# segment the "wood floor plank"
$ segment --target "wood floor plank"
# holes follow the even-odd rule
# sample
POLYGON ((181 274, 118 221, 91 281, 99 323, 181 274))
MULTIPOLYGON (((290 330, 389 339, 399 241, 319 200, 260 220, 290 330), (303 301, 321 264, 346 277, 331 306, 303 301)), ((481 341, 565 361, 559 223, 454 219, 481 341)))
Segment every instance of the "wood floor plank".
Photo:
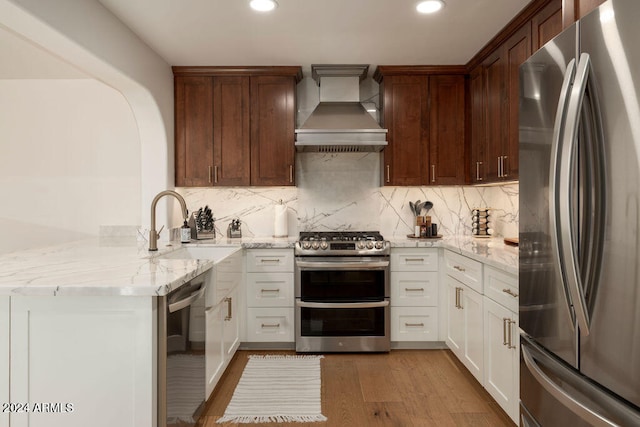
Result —
POLYGON ((389 354, 371 354, 367 357, 358 358, 356 363, 364 401, 367 402, 401 402, 398 388, 388 362, 389 354))
MULTIPOLYGON (((370 426, 433 427, 498 426, 513 427, 514 424, 466 369, 449 350, 394 350, 387 354, 328 354, 321 360, 322 400, 322 412, 328 418, 327 422, 310 423, 274 423, 252 424, 252 426, 287 427, 366 427, 370 426)), ((197 427, 240 426, 245 425, 232 423, 219 424, 215 423, 223 414, 231 398, 250 354, 296 354, 292 351, 238 351, 206 405, 205 411, 197 427)))

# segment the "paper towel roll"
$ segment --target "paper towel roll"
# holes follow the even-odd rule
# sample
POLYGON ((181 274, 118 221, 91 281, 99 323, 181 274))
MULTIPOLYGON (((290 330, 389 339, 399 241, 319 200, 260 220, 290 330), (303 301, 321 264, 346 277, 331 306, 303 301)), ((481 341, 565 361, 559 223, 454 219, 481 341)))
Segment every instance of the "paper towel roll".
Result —
POLYGON ((275 205, 275 209, 274 218, 275 218, 274 225, 274 237, 287 237, 288 233, 287 216, 287 206, 280 201, 280 204, 275 205))

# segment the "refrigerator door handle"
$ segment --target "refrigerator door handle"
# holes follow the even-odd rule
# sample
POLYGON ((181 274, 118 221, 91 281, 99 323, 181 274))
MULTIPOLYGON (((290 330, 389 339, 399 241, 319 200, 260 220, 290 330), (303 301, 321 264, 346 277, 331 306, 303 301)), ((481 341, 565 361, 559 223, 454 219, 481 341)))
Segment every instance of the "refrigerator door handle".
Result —
POLYGON ((640 421, 640 414, 597 387, 553 358, 526 337, 522 336, 521 349, 522 358, 528 370, 538 383, 551 395, 568 409, 593 426, 603 426, 638 425, 640 421), (544 372, 541 366, 556 375, 561 381, 570 385, 573 394, 572 396, 544 372), (583 400, 597 402, 602 412, 608 412, 605 414, 597 412, 597 408, 589 408, 585 402, 578 400, 582 396, 583 400))
POLYGON ((574 331, 575 316, 571 306, 571 298, 564 276, 565 267, 560 248, 560 237, 558 223, 559 209, 559 205, 562 195, 558 187, 559 183, 557 178, 559 173, 561 140, 563 135, 565 125, 566 111, 569 100, 569 94, 575 75, 576 67, 574 58, 567 65, 559 98, 556 114, 552 139, 550 172, 549 177, 549 210, 550 228, 553 254, 562 274, 562 283, 564 290, 566 312, 569 318, 569 324, 574 331))
POLYGON ((575 81, 571 93, 567 110, 566 130, 563 132, 560 150, 559 181, 558 186, 559 194, 564 196, 559 198, 559 225, 560 251, 565 262, 564 277, 567 282, 578 325, 583 336, 589 335, 590 329, 590 319, 584 291, 573 233, 575 229, 571 209, 570 202, 573 198, 572 177, 576 166, 573 155, 578 136, 581 115, 591 67, 590 54, 582 53, 577 67, 575 81))

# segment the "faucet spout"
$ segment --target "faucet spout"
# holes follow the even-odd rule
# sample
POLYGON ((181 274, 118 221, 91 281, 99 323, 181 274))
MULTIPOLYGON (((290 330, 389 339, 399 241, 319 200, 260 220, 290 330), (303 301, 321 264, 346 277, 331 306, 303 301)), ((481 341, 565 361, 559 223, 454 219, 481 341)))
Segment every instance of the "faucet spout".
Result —
POLYGON ((149 251, 157 251, 157 241, 159 237, 159 232, 156 231, 156 206, 160 198, 164 196, 170 195, 176 198, 180 204, 183 213, 183 217, 186 222, 188 216, 188 212, 184 198, 178 193, 174 191, 169 190, 165 190, 157 194, 154 198, 151 205, 151 227, 149 237, 149 251))

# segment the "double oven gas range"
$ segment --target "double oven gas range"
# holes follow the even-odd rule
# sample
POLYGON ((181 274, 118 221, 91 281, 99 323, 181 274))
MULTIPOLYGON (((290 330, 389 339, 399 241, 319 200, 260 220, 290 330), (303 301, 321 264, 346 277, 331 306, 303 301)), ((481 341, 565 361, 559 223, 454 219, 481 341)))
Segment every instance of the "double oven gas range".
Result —
POLYGON ((389 275, 390 243, 384 240, 379 232, 302 232, 295 246, 295 314, 296 352, 388 352, 390 348, 390 284, 389 275))

